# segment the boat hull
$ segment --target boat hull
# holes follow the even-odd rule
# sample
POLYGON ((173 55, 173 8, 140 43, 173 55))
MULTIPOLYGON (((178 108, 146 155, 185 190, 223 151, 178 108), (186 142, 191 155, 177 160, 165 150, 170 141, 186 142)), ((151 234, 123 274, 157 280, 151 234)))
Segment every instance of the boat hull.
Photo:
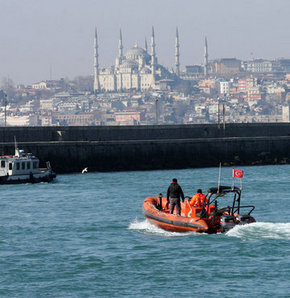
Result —
POLYGON ((160 204, 160 197, 149 197, 145 199, 143 206, 143 211, 144 215, 148 220, 164 230, 175 232, 190 232, 192 231, 202 233, 211 233, 215 232, 206 220, 199 217, 189 217, 185 216, 184 211, 184 203, 181 203, 181 216, 169 213, 169 211, 165 197, 162 199, 160 204))
MULTIPOLYGON (((197 206, 191 207, 186 199, 185 203, 181 202, 181 215, 170 214, 169 209, 169 205, 166 198, 156 197, 147 197, 143 204, 143 213, 147 219, 162 229, 175 232, 188 232, 193 231, 201 233, 206 233, 210 234, 222 232, 226 232, 234 227, 234 226, 248 224, 255 222, 255 219, 250 215, 251 211, 247 214, 239 214, 235 213, 229 214, 229 209, 227 208, 216 209, 215 205, 208 204, 204 206, 197 206)), ((246 207, 253 207, 251 206, 243 206, 246 207)))
POLYGON ((49 170, 46 171, 42 173, 39 173, 31 175, 22 175, 4 176, 0 177, 0 185, 7 184, 15 184, 32 183, 51 182, 56 176, 56 175, 53 171, 49 170))

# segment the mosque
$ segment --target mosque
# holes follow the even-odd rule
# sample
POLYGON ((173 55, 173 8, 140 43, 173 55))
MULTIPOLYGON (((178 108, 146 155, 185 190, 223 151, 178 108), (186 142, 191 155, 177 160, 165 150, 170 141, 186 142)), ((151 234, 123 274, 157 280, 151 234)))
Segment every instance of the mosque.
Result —
POLYGON ((120 29, 120 34, 118 48, 118 56, 116 59, 115 65, 107 68, 99 68, 98 45, 98 41, 97 30, 95 30, 94 47, 94 93, 109 91, 108 92, 126 91, 133 90, 141 91, 158 88, 162 82, 174 83, 178 82, 180 74, 179 49, 179 38, 178 29, 176 29, 175 48, 175 71, 171 72, 158 63, 155 50, 155 38, 154 29, 152 26, 151 45, 151 49, 150 54, 148 53, 147 42, 145 38, 145 45, 144 49, 140 47, 136 44, 123 55, 123 48, 122 33, 120 29))

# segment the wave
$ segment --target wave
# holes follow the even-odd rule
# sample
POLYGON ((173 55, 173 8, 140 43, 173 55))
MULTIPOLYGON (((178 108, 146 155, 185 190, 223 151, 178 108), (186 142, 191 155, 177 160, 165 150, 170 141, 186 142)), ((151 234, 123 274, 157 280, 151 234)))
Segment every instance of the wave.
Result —
POLYGON ((236 226, 225 234, 228 235, 226 236, 240 238, 244 240, 250 240, 269 239, 273 239, 290 240, 290 223, 276 223, 262 222, 253 223, 248 225, 240 225, 236 226))
MULTIPOLYGON (((236 226, 225 234, 226 236, 240 238, 244 240, 274 239, 290 240, 290 223, 277 223, 261 222, 244 225, 238 225, 236 226)), ((172 232, 166 231, 158 227, 146 219, 141 221, 136 218, 133 222, 130 223, 128 229, 137 231, 145 234, 158 235, 166 237, 173 237, 193 235, 199 236, 202 235, 208 235, 194 232, 180 233, 176 232, 172 232)))
POLYGON ((158 235, 166 237, 176 237, 192 235, 200 235, 199 233, 193 232, 182 233, 166 231, 158 227, 146 219, 142 221, 140 221, 136 218, 129 226, 128 229, 133 230, 135 230, 142 233, 154 235, 158 235))

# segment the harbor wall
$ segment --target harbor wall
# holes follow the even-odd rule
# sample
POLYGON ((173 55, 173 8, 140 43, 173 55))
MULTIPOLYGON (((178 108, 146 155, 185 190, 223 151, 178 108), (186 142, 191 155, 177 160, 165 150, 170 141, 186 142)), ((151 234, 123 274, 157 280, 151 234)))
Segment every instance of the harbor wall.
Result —
POLYGON ((19 148, 31 153, 40 158, 42 165, 49 160, 53 168, 58 173, 65 173, 78 172, 85 167, 89 167, 89 171, 108 171, 188 168, 218 166, 220 162, 225 166, 290 163, 290 123, 262 124, 229 124, 224 127, 216 125, 181 125, 159 126, 115 126, 111 127, 105 126, 93 127, 14 127, 0 128, 0 149, 3 154, 14 154, 14 137, 16 138, 19 148))
POLYGON ((66 126, 48 127, 4 127, 0 128, 0 142, 14 142, 14 136, 20 142, 58 141, 102 141, 125 140, 172 139, 206 138, 227 137, 251 137, 274 136, 290 136, 290 123, 257 123, 253 124, 243 123, 237 124, 228 124, 224 126, 213 124, 183 125, 160 125, 138 126, 92 126, 70 127, 66 126))

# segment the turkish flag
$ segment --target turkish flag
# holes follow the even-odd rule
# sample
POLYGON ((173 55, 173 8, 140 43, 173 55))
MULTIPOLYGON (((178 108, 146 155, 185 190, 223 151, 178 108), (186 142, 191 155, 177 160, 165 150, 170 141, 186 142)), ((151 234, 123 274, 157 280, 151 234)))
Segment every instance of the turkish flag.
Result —
POLYGON ((242 178, 243 176, 243 171, 241 170, 235 170, 234 168, 233 173, 233 177, 238 178, 242 178))

